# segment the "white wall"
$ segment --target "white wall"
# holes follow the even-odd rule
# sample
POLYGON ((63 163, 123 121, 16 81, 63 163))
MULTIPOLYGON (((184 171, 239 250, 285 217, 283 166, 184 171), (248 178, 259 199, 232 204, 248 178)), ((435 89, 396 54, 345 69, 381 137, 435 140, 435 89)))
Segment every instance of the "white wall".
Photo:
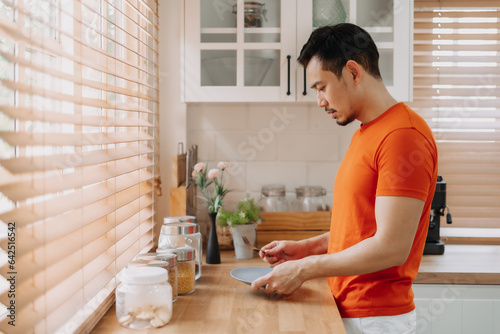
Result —
POLYGON ((159 126, 160 148, 160 172, 162 183, 163 196, 158 197, 156 209, 156 221, 159 225, 163 222, 163 218, 169 215, 169 192, 171 187, 172 177, 172 158, 177 152, 177 142, 186 142, 186 104, 180 102, 181 91, 180 80, 180 70, 181 66, 180 62, 182 14, 183 1, 168 1, 159 1, 159 66, 160 82, 159 86, 160 92, 160 106, 159 126))
MULTIPOLYGON (((171 187, 172 157, 177 153, 177 142, 187 143, 187 148, 196 143, 199 147, 199 161, 209 162, 211 167, 221 160, 226 160, 232 163, 231 177, 227 187, 235 190, 228 195, 226 205, 229 209, 248 192, 259 196, 262 185, 272 183, 282 183, 286 185, 289 199, 294 197, 294 188, 303 185, 321 185, 328 191, 326 203, 331 206, 334 178, 340 162, 349 144, 352 134, 359 125, 358 121, 346 127, 339 126, 324 111, 312 103, 217 103, 189 104, 181 103, 180 71, 181 67, 182 1, 160 1, 159 6, 160 27, 159 40, 160 90, 160 171, 162 182, 163 196, 158 198, 156 221, 161 224, 164 217, 169 215, 169 192, 171 187)), ((206 209, 200 202, 199 209, 199 220, 206 220, 206 209)))
POLYGON ((210 104, 189 104, 187 108, 187 138, 189 147, 194 144, 199 145, 199 161, 209 162, 209 168, 221 160, 229 161, 232 165, 228 187, 235 190, 228 195, 226 204, 229 209, 249 192, 256 197, 260 196, 261 187, 266 184, 281 183, 285 185, 287 190, 287 196, 290 200, 295 197, 295 188, 304 185, 322 185, 327 191, 326 202, 330 207, 333 197, 333 182, 340 163, 350 142, 351 136, 360 123, 356 122, 345 127, 340 126, 322 109, 311 103, 284 104, 280 103, 215 103, 210 104))

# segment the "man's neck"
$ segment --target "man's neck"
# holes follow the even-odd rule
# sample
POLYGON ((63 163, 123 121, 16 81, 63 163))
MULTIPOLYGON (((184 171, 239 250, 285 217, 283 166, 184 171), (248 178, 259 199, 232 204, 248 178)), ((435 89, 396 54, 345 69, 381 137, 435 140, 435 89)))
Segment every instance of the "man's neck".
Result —
POLYGON ((362 93, 363 95, 362 97, 357 119, 365 125, 378 117, 394 105, 398 103, 390 94, 385 86, 381 80, 372 79, 371 82, 366 83, 365 88, 362 93))

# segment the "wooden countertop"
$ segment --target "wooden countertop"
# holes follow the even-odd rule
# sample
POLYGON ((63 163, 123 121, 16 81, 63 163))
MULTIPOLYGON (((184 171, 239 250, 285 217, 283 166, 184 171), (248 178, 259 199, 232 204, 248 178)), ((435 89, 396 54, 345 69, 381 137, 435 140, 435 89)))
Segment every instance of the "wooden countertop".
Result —
MULTIPOLYGON (((124 328, 116 321, 114 305, 110 309, 91 333, 111 333, 116 334, 153 333, 235 333, 240 331, 248 333, 279 333, 291 331, 301 333, 318 332, 345 333, 337 308, 325 280, 319 279, 307 282, 293 295, 286 299, 277 300, 261 291, 255 292, 247 285, 232 278, 229 273, 233 268, 249 266, 266 266, 256 255, 253 260, 235 260, 234 251, 221 251, 222 263, 218 265, 203 265, 202 276, 196 286, 196 290, 192 295, 180 296, 174 304, 173 317, 169 324, 157 330, 147 330, 141 331, 124 328)), ((422 260, 415 284, 500 284, 500 245, 462 245, 446 244, 444 255, 425 255, 422 260)))
POLYGON ((114 304, 91 333, 118 333, 122 334, 145 333, 281 333, 289 332, 302 333, 346 333, 336 305, 325 279, 316 279, 307 282, 290 297, 280 299, 274 296, 265 294, 262 290, 258 291, 253 291, 250 286, 238 281, 230 276, 230 271, 236 267, 257 266, 267 266, 264 262, 256 256, 250 260, 237 260, 234 255, 234 251, 221 251, 222 263, 217 265, 202 265, 202 276, 197 282, 195 291, 192 295, 179 296, 173 307, 173 316, 168 325, 157 329, 138 331, 120 326, 116 319, 114 304))
POLYGON ((445 244, 445 251, 443 255, 424 255, 420 266, 419 271, 414 283, 451 284, 500 284, 500 245, 469 245, 445 244))

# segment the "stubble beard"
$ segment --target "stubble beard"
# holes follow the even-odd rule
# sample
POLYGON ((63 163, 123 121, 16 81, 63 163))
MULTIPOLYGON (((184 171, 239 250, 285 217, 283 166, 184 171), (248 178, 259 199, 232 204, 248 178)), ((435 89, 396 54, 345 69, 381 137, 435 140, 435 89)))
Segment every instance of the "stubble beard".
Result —
POLYGON ((341 126, 345 126, 351 123, 356 119, 355 114, 356 113, 351 113, 347 118, 342 121, 341 121, 338 119, 336 119, 336 123, 341 126))

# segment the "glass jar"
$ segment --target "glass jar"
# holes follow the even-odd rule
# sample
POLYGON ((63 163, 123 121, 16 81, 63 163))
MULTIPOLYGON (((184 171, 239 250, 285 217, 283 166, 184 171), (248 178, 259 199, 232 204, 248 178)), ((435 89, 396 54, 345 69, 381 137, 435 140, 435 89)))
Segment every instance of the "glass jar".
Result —
POLYGON ((201 235, 199 231, 199 225, 194 223, 178 222, 165 224, 161 227, 161 232, 159 238, 157 252, 168 249, 172 249, 180 247, 190 247, 195 249, 195 262, 196 280, 201 276, 202 254, 202 242, 201 235))
POLYGON ((173 216, 165 217, 164 220, 164 224, 175 223, 185 222, 190 223, 197 223, 197 218, 194 216, 184 215, 186 216, 173 216))
POLYGON ((116 297, 116 316, 119 323, 126 328, 140 329, 155 328, 164 326, 169 322, 172 316, 172 288, 168 281, 168 271, 162 268, 145 266, 143 267, 136 267, 132 266, 126 268, 121 272, 120 277, 121 282, 116 289, 115 293, 116 297))
POLYGON ((170 253, 161 254, 155 253, 146 253, 144 254, 140 254, 137 256, 137 260, 129 263, 129 266, 145 266, 162 267, 168 271, 169 276, 168 281, 172 288, 172 301, 175 302, 178 296, 177 289, 178 284, 177 281, 177 265, 176 254, 170 253))
POLYGON ((180 247, 172 249, 158 250, 159 254, 172 253, 177 254, 177 289, 178 295, 184 295, 189 294, 195 291, 195 250, 190 247, 180 247))
POLYGON ((286 195, 285 186, 280 184, 263 185, 260 192, 263 196, 260 202, 260 205, 263 212, 284 212, 288 211, 288 207, 286 199, 286 195))
POLYGON ((296 198, 293 203, 293 207, 294 211, 308 212, 321 211, 328 211, 330 207, 325 204, 324 197, 326 195, 326 191, 323 187, 319 186, 301 186, 295 190, 296 194, 296 198))
MULTIPOLYGON (((265 8, 265 3, 261 3, 252 1, 244 1, 244 28, 258 27, 262 27, 262 19, 267 21, 266 16, 267 11, 265 8)), ((237 5, 233 5, 233 14, 237 14, 237 5)))

